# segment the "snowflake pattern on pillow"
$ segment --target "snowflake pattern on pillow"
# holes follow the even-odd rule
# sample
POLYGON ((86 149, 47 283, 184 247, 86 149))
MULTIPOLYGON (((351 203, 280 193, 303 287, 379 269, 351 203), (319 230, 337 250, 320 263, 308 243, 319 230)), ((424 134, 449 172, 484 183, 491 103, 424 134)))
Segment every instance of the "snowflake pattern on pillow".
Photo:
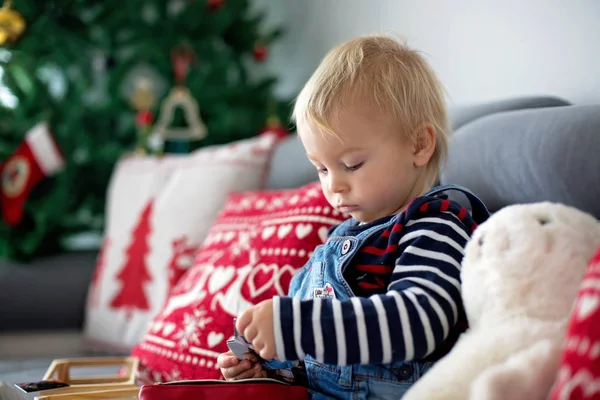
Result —
POLYGON ((233 318, 249 307, 277 295, 286 295, 291 280, 296 271, 306 263, 315 248, 326 240, 330 228, 348 218, 329 206, 317 182, 297 189, 238 193, 231 195, 195 258, 194 264, 178 282, 162 310, 152 322, 144 339, 133 351, 133 355, 140 358, 142 366, 140 373, 142 382, 162 382, 180 379, 215 379, 221 376, 215 362, 219 354, 228 350, 226 340, 233 335, 233 318))

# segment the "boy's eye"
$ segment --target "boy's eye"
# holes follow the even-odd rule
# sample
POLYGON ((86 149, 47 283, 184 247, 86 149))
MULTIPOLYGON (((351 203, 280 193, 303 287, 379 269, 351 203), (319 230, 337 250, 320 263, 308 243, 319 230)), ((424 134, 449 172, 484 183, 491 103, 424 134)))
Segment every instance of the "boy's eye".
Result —
POLYGON ((345 166, 345 169, 349 171, 355 171, 359 169, 363 166, 364 162, 363 162, 350 166, 345 166))
POLYGON ((317 167, 317 170, 319 174, 325 174, 327 173, 327 169, 323 167, 317 167))

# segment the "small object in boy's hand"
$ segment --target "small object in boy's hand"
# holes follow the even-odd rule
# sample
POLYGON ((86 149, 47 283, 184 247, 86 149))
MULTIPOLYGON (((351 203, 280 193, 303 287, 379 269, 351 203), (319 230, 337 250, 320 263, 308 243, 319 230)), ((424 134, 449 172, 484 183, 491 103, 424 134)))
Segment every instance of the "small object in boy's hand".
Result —
POLYGON ((227 342, 227 344, 230 349, 239 360, 247 359, 247 354, 250 353, 255 354, 259 360, 262 360, 254 350, 249 342, 245 338, 245 337, 239 334, 235 325, 236 320, 234 317, 234 336, 230 338, 227 342))
POLYGON ((241 342, 245 344, 250 348, 252 349, 250 342, 242 335, 237 331, 236 322, 236 318, 234 318, 234 335, 235 339, 237 339, 241 342))
POLYGON ((249 347, 235 338, 230 338, 227 342, 228 347, 239 360, 243 360, 246 359, 245 355, 250 352, 252 351, 249 347))
POLYGON ((42 381, 22 383, 16 383, 15 386, 23 391, 27 393, 42 391, 51 390, 60 388, 69 387, 70 385, 66 383, 54 380, 45 380, 47 381, 42 381))

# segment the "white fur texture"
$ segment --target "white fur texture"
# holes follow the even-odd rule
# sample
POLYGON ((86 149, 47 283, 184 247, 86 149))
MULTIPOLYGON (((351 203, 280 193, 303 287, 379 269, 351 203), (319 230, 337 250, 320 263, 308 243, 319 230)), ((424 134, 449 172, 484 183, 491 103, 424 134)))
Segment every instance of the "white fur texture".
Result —
POLYGON ((495 214, 478 228, 467 245, 462 265, 462 295, 470 327, 461 337, 450 353, 438 362, 408 391, 402 400, 494 400, 498 399, 525 400, 546 399, 559 367, 563 339, 573 304, 588 263, 600 243, 600 224, 592 216, 565 205, 549 203, 508 206, 495 214))

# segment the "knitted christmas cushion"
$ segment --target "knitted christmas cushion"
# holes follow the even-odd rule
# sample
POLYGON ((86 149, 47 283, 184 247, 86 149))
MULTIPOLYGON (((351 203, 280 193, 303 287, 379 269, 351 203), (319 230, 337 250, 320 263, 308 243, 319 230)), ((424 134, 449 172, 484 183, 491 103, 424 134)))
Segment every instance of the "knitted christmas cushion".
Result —
POLYGON ((587 270, 580 288, 571 319, 566 337, 562 363, 550 399, 555 400, 583 400, 600 399, 600 249, 599 247, 587 270))
POLYGON ((169 293, 186 269, 191 266, 196 252, 219 213, 229 193, 242 190, 255 190, 263 187, 276 138, 271 134, 225 145, 202 148, 187 155, 167 155, 163 157, 131 156, 122 159, 115 168, 108 191, 105 237, 90 287, 85 319, 85 337, 90 347, 99 350, 127 352, 143 337, 150 321, 162 307, 169 293))
POLYGON ((317 182, 297 189, 230 194, 225 206, 196 257, 193 267, 186 272, 172 292, 164 308, 152 322, 144 340, 133 349, 133 356, 139 357, 142 365, 141 376, 142 382, 157 382, 184 379, 220 378, 220 372, 216 367, 216 360, 219 354, 228 350, 226 340, 233 335, 233 318, 252 305, 277 295, 286 295, 292 275, 306 263, 315 247, 325 241, 330 228, 347 218, 331 208, 325 199, 317 182))

